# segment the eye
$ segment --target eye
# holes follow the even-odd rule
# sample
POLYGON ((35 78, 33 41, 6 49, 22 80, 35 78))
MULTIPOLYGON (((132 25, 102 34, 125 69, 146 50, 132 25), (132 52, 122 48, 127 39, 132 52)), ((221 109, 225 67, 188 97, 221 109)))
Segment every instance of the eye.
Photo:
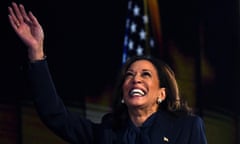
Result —
POLYGON ((144 71, 143 73, 142 71, 142 76, 145 77, 151 77, 151 73, 148 71, 144 71))
POLYGON ((125 74, 125 78, 127 78, 135 75, 134 74, 134 73, 130 71, 127 71, 125 74))

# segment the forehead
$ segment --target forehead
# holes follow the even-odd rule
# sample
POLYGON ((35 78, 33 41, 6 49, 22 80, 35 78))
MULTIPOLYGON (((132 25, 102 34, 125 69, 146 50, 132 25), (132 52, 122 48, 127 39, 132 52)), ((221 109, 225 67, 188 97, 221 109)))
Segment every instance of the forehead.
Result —
POLYGON ((156 68, 155 67, 150 61, 146 60, 138 60, 134 62, 129 66, 128 70, 149 70, 156 71, 156 68))

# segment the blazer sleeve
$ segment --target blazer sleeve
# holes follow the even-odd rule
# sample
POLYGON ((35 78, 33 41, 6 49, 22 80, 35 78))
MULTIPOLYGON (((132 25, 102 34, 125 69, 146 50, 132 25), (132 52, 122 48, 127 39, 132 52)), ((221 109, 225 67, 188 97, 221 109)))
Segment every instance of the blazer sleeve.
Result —
POLYGON ((50 73, 49 71, 48 64, 46 60, 42 60, 34 63, 29 64, 28 72, 28 76, 29 84, 34 100, 37 111, 40 117, 44 124, 56 134, 65 140, 71 143, 82 143, 87 144, 92 143, 93 137, 93 130, 94 124, 90 121, 79 115, 81 114, 71 112, 65 107, 63 102, 57 93, 50 73))

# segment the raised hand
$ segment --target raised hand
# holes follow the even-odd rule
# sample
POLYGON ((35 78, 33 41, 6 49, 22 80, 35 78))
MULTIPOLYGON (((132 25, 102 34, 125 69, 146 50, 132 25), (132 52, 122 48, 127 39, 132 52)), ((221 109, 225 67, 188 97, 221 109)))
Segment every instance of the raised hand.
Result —
POLYGON ((12 6, 10 6, 8 7, 9 15, 8 15, 10 23, 14 30, 23 42, 28 48, 28 55, 29 59, 33 61, 42 59, 44 56, 43 48, 44 34, 42 27, 39 23, 37 19, 32 13, 30 10, 28 13, 27 13, 23 5, 21 4, 18 5, 14 2, 12 2, 12 6))

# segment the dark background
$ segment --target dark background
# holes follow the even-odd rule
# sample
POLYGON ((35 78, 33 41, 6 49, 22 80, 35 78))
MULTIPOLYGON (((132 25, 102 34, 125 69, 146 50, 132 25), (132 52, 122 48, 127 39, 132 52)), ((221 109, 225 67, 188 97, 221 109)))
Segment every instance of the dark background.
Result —
MULTIPOLYGON (((98 95, 104 88, 106 84, 111 84, 121 63, 121 54, 124 19, 121 15, 125 11, 123 3, 117 3, 113 1, 106 1, 102 2, 98 1, 86 1, 82 2, 74 1, 41 1, 19 1, 19 3, 23 3, 28 11, 31 9, 42 25, 45 32, 45 50, 56 84, 59 94, 67 100, 73 100, 78 99, 85 95, 92 96, 98 95)), ((25 95, 22 95, 24 92, 22 80, 22 67, 26 62, 26 48, 17 37, 9 24, 7 14, 7 6, 11 4, 9 1, 1 5, 1 41, 2 45, 1 70, 2 98, 8 101, 18 97, 25 98, 29 96, 25 95)))
MULTIPOLYGON (((42 25, 45 32, 45 50, 53 77, 59 94, 66 102, 79 101, 84 106, 84 96, 97 97, 107 86, 111 87, 114 83, 116 75, 121 65, 121 61, 124 31, 126 8, 127 4, 125 0, 116 1, 112 0, 98 1, 80 1, 64 0, 53 1, 42 0, 32 1, 18 0, 17 3, 24 3, 26 10, 32 11, 42 25)), ((200 47, 204 47, 204 51, 210 63, 214 66, 216 77, 214 84, 209 90, 207 96, 203 97, 199 96, 202 91, 202 85, 199 85, 197 97, 200 102, 198 106, 206 108, 220 107, 233 113, 239 115, 240 111, 239 104, 239 90, 240 86, 239 81, 239 54, 238 37, 239 31, 238 26, 239 12, 238 1, 234 0, 210 1, 206 0, 192 1, 189 0, 183 1, 172 0, 174 1, 160 1, 161 20, 164 43, 170 39, 174 41, 182 51, 196 53, 200 53, 200 47), (203 35, 203 46, 194 40, 195 35, 203 35), (195 29, 198 27, 203 27, 201 32, 195 29), (197 44, 198 48, 190 47, 197 44)), ((24 66, 27 61, 26 57, 26 48, 15 34, 8 21, 8 13, 7 8, 12 2, 8 0, 0 1, 0 21, 1 49, 0 64, 1 68, 0 73, 0 94, 1 103, 17 103, 21 100, 27 99, 31 99, 27 92, 24 80, 24 66)), ((197 79, 196 83, 201 83, 201 79, 197 79)))

